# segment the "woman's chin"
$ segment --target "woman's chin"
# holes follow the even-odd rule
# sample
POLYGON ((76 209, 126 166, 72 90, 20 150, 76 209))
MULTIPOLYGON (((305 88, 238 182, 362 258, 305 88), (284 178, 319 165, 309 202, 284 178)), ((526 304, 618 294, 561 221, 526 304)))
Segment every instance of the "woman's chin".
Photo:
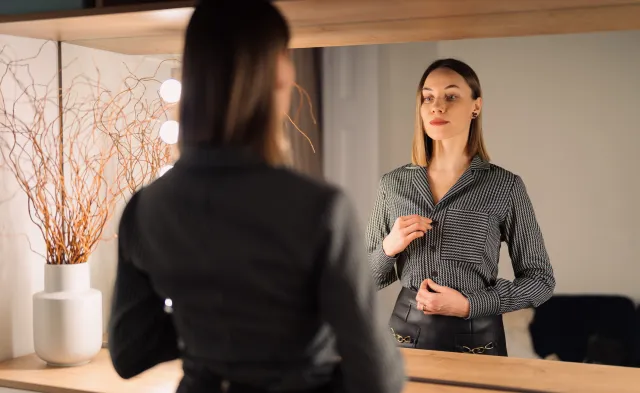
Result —
POLYGON ((449 139, 454 136, 451 133, 439 131, 430 131, 426 133, 428 137, 435 141, 440 141, 444 140, 449 139))

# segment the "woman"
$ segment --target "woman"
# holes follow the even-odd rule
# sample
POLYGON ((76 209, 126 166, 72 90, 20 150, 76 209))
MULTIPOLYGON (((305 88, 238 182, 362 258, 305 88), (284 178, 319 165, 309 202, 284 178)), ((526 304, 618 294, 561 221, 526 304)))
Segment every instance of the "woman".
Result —
POLYGON ((183 83, 181 103, 180 158, 172 170, 133 196, 122 215, 119 232, 119 257, 108 343, 114 368, 122 378, 130 378, 162 362, 181 358, 185 374, 177 391, 183 393, 214 392, 400 392, 404 382, 402 359, 386 327, 374 325, 377 306, 364 250, 355 230, 353 209, 339 190, 313 182, 284 168, 286 145, 282 128, 294 80, 294 69, 288 54, 289 31, 285 20, 271 4, 260 1, 219 0, 196 7, 187 29, 183 60, 183 83))
POLYGON ((466 64, 453 58, 434 61, 425 71, 418 86, 416 105, 416 124, 413 142, 412 163, 389 172, 382 177, 366 235, 373 278, 380 290, 399 278, 403 285, 390 320, 392 334, 401 346, 446 351, 480 353, 507 356, 502 314, 528 307, 536 307, 550 298, 555 287, 553 272, 533 209, 522 179, 517 175, 490 163, 483 139, 481 123, 482 97, 480 83, 476 73, 466 64), (501 241, 507 242, 516 279, 512 282, 497 277, 501 241))

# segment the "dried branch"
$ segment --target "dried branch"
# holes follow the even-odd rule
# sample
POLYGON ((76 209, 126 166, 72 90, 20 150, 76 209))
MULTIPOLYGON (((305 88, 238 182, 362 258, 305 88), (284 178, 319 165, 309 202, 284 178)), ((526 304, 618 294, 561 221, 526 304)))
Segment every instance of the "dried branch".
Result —
POLYGON ((37 84, 29 67, 28 59, 8 60, 3 57, 4 47, 0 52, 0 87, 6 82, 17 87, 16 97, 6 97, 4 90, 0 88, 0 135, 4 141, 0 149, 3 162, 12 173, 26 195, 29 217, 42 233, 46 249, 45 259, 48 264, 74 264, 85 263, 101 238, 105 225, 112 216, 118 200, 137 190, 141 186, 155 178, 159 167, 169 161, 168 148, 157 137, 158 120, 165 116, 167 108, 159 98, 149 103, 135 94, 144 94, 147 82, 159 82, 153 78, 137 78, 132 74, 127 78, 125 90, 114 94, 101 85, 99 75, 96 82, 81 76, 73 78, 65 89, 57 88, 57 75, 44 84, 37 84), (109 170, 115 162, 116 173, 110 175, 109 170))
POLYGON ((160 63, 152 75, 144 77, 138 77, 127 68, 128 73, 123 82, 123 89, 114 94, 104 90, 95 102, 96 109, 94 121, 98 129, 110 138, 111 142, 117 151, 118 168, 116 176, 120 181, 120 194, 124 199, 158 177, 160 169, 171 161, 171 146, 164 143, 159 136, 159 129, 162 123, 169 119, 168 113, 175 104, 168 104, 162 100, 158 92, 162 82, 157 76, 164 63, 176 59, 169 59, 160 63))
POLYGON ((295 87, 298 92, 299 98, 299 104, 297 109, 296 114, 293 119, 290 115, 286 114, 287 118, 294 127, 299 132, 306 138, 310 145, 314 153, 316 153, 315 148, 311 140, 307 134, 299 128, 298 124, 301 113, 302 108, 306 99, 308 103, 310 113, 314 125, 318 125, 314 114, 312 101, 307 91, 303 87, 296 83, 294 87, 295 87))

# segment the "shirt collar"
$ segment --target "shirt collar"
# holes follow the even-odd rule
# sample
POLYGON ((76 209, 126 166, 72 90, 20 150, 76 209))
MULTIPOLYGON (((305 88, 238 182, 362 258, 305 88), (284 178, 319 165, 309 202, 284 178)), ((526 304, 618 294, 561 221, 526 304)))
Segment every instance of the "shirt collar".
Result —
POLYGON ((175 166, 187 168, 192 167, 240 167, 266 165, 265 161, 252 149, 245 147, 216 147, 184 146, 180 150, 180 158, 176 161, 175 166))
POLYGON ((480 155, 476 154, 472 159, 470 165, 470 169, 473 170, 484 170, 489 169, 490 165, 491 164, 487 161, 483 160, 480 156, 480 155))
MULTIPOLYGON (((485 170, 490 168, 490 165, 489 161, 484 160, 479 156, 481 155, 476 154, 472 159, 470 163, 469 169, 474 170, 485 170)), ((405 168, 410 169, 416 169, 421 167, 419 166, 414 164, 410 164, 405 167, 405 168)))

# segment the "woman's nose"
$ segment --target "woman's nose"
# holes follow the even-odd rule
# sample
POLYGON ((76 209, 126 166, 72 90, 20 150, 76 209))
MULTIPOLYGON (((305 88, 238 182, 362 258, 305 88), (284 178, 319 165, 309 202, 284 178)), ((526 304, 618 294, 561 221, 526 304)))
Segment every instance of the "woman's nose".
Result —
POLYGON ((432 113, 443 113, 446 111, 446 107, 445 103, 441 100, 440 99, 436 99, 433 103, 431 109, 432 113))

